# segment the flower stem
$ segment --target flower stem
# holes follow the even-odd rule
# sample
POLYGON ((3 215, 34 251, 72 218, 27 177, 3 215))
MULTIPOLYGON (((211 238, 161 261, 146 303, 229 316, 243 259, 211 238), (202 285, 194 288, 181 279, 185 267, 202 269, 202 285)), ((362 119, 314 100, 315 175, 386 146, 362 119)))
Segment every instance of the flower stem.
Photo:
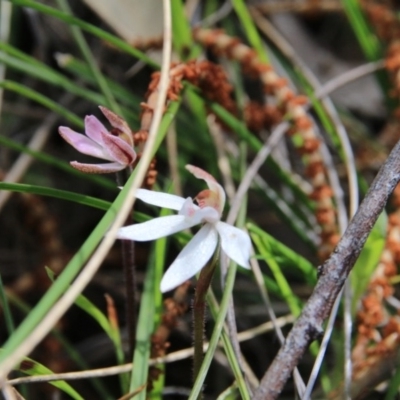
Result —
POLYGON ((214 255, 207 264, 201 271, 198 279, 193 306, 194 341, 193 377, 195 381, 199 372, 203 359, 204 330, 205 322, 205 313, 206 297, 208 289, 210 286, 211 282, 219 257, 219 246, 214 255))
MULTIPOLYGON (((133 352, 135 347, 136 335, 136 325, 137 321, 136 310, 136 301, 135 296, 137 283, 136 282, 136 270, 134 262, 134 241, 122 240, 122 259, 127 301, 126 308, 126 321, 128 329, 128 341, 129 357, 133 356, 133 352)), ((131 223, 127 220, 127 224, 131 223)))
MULTIPOLYGON (((124 279, 125 283, 126 299, 126 307, 125 311, 126 315, 126 322, 128 333, 128 350, 129 358, 133 357, 134 347, 135 349, 136 333, 136 325, 137 321, 136 310, 136 301, 135 297, 137 285, 136 276, 136 270, 134 260, 134 242, 129 240, 122 240, 122 249, 121 247, 124 279)), ((120 186, 124 185, 131 172, 131 167, 125 171, 117 172, 117 182, 120 186)), ((131 214, 126 221, 125 225, 131 224, 133 219, 132 214, 131 214)))

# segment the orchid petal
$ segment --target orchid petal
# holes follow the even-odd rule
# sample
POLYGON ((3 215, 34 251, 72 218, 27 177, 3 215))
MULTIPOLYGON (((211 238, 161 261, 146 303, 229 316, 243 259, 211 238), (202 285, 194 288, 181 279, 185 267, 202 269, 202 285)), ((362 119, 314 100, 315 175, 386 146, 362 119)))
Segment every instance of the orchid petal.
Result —
POLYGON ((119 162, 120 164, 129 165, 133 163, 136 158, 136 154, 132 147, 122 139, 118 137, 105 132, 101 132, 102 139, 104 146, 106 150, 114 160, 119 162))
POLYGON ((216 181, 214 177, 207 172, 200 168, 189 164, 184 167, 198 179, 203 179, 207 184, 210 190, 211 190, 217 195, 218 201, 218 211, 222 214, 224 207, 226 199, 225 191, 221 185, 216 181))
POLYGON ((109 156, 100 145, 95 142, 84 135, 76 132, 71 129, 67 127, 59 127, 59 132, 62 137, 65 140, 77 150, 82 153, 99 158, 114 161, 114 159, 109 156))
MULTIPOLYGON (((126 121, 116 114, 114 113, 110 110, 105 107, 101 106, 99 106, 100 109, 103 114, 114 128, 116 128, 128 136, 132 138, 132 133, 130 128, 126 121)), ((131 144, 133 145, 133 139, 131 144)))
POLYGON ((95 116, 91 115, 90 116, 86 116, 84 121, 85 127, 85 132, 88 137, 97 143, 102 146, 103 142, 101 133, 108 132, 107 128, 95 117, 95 116))
POLYGON ((212 225, 206 223, 184 248, 166 272, 161 280, 160 289, 162 293, 173 289, 192 277, 205 266, 212 256, 216 248, 218 241, 218 234, 212 225))
POLYGON ((234 261, 241 266, 245 268, 250 268, 249 264, 249 260, 251 252, 251 241, 249 235, 244 231, 240 229, 223 222, 219 222, 214 225, 220 236, 222 250, 234 261))
POLYGON ((117 172, 122 170, 127 167, 126 166, 119 163, 114 163, 94 164, 80 163, 76 161, 72 161, 74 162, 70 162, 70 165, 76 169, 82 172, 89 173, 96 173, 100 174, 117 172))
POLYGON ((186 200, 182 197, 166 193, 159 192, 143 189, 138 189, 136 192, 136 197, 141 200, 148 204, 160 207, 179 211, 182 207, 185 201, 186 200))
POLYGON ((200 222, 197 218, 189 219, 180 215, 171 215, 169 216, 159 217, 145 222, 120 228, 117 234, 117 238, 139 241, 148 241, 158 239, 192 227, 200 222))

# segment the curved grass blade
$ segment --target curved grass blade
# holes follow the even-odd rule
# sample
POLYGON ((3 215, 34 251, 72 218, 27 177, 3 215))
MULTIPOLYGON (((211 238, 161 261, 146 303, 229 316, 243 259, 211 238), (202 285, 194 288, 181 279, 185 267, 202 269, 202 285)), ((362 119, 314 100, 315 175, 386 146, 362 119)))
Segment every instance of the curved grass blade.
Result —
MULTIPOLYGON (((74 347, 56 327, 52 329, 51 333, 62 346, 65 350, 71 360, 77 364, 82 370, 86 370, 90 368, 79 352, 74 347)), ((110 394, 107 389, 103 382, 98 378, 91 378, 89 380, 93 387, 97 392, 99 396, 99 399, 111 400, 116 398, 110 394)), ((7 294, 9 302, 13 304, 17 308, 25 315, 29 314, 31 307, 18 297, 9 291, 7 294)))
MULTIPOLYGON (((230 366, 235 377, 235 381, 236 391, 239 391, 242 399, 250 399, 249 395, 243 375, 243 374, 228 334, 225 329, 222 332, 222 344, 230 366)), ((212 290, 209 290, 207 297, 207 302, 210 308, 214 320, 217 320, 220 310, 218 303, 212 290)))
MULTIPOLYGON (((80 60, 69 54, 57 54, 56 57, 58 64, 61 68, 90 84, 94 84, 95 80, 88 65, 80 60)), ((128 90, 120 84, 110 79, 105 78, 108 86, 113 94, 120 103, 130 107, 133 113, 139 113, 140 109, 138 105, 141 101, 140 97, 134 94, 132 91, 128 90)))
MULTIPOLYGON (((75 305, 79 307, 95 320, 111 340, 113 344, 115 349, 116 357, 118 364, 121 365, 124 363, 124 353, 122 345, 121 338, 118 327, 114 327, 113 325, 104 313, 93 303, 85 296, 81 294, 81 295, 77 297, 75 301, 75 305)), ((55 275, 53 271, 47 267, 45 267, 48 276, 50 280, 54 283, 55 275)), ((121 375, 122 381, 123 383, 123 375, 121 375)))
POLYGON ((360 3, 356 0, 341 0, 344 10, 350 22, 350 24, 359 42, 362 49, 368 60, 372 61, 376 61, 382 57, 382 47, 377 37, 370 27, 366 20, 361 8, 360 3))
MULTIPOLYGON (((236 269, 231 266, 228 270, 224 291, 218 315, 215 321, 215 325, 213 331, 206 354, 196 380, 194 384, 190 395, 189 400, 197 400, 201 392, 204 382, 212 361, 222 333, 230 298, 232 292, 236 274, 236 269)), ((246 392, 242 393, 242 398, 246 400, 250 400, 250 395, 246 392)))
POLYGON ((57 72, 43 63, 39 64, 37 62, 33 63, 26 59, 26 55, 23 59, 18 56, 9 54, 11 48, 15 54, 15 50, 10 46, 0 42, 0 50, 4 50, 0 54, 0 61, 7 65, 8 67, 19 71, 30 76, 32 76, 40 80, 64 89, 68 92, 74 94, 95 104, 104 104, 105 100, 104 96, 76 84, 65 76, 57 72))
POLYGON ((264 247, 267 248, 271 256, 283 267, 290 269, 297 269, 301 274, 307 283, 311 286, 315 285, 317 278, 317 273, 315 267, 306 259, 283 244, 261 229, 256 225, 248 222, 247 227, 251 236, 261 240, 264 247))
POLYGON ((100 176, 88 174, 84 174, 78 171, 65 162, 61 161, 57 158, 49 155, 43 152, 33 151, 29 148, 14 141, 0 134, 0 144, 7 147, 19 152, 28 154, 37 160, 50 165, 68 173, 75 175, 80 178, 89 180, 99 185, 108 189, 117 190, 115 183, 108 179, 100 176))
POLYGON ((360 298, 362 297, 371 281, 371 277, 377 267, 382 254, 382 252, 385 246, 387 229, 387 216, 385 212, 383 212, 378 219, 372 229, 356 263, 353 268, 350 279, 353 292, 352 305, 352 314, 355 315, 360 298))
MULTIPOLYGON (((26 338, 52 306, 67 289, 73 280, 80 271, 105 234, 113 220, 116 212, 121 206, 125 200, 130 185, 126 185, 121 191, 111 206, 81 247, 68 264, 55 282, 42 298, 32 311, 16 330, 11 338, 3 345, 3 351, 0 355, 0 370, 1 368, 1 363, 8 359, 19 346, 26 338)), ((155 145, 154 152, 158 149, 166 133, 170 123, 179 108, 180 102, 172 102, 162 120, 155 145)), ((136 175, 135 170, 127 182, 131 182, 135 179, 136 175)))
MULTIPOLYGON (((162 315, 164 310, 163 303, 163 297, 159 287, 164 271, 166 256, 168 238, 164 237, 156 241, 154 245, 155 262, 154 283, 154 291, 153 295, 154 303, 154 332, 162 321, 162 315)), ((159 377, 153 383, 153 387, 151 391, 148 395, 152 400, 162 399, 162 391, 164 387, 165 375, 165 364, 159 364, 155 366, 160 372, 159 377)), ((160 215, 161 216, 166 216, 171 214, 171 211, 167 209, 162 209, 160 215)), ((168 190, 163 191, 168 193, 168 190)), ((141 321, 139 321, 140 326, 141 321)))
MULTIPOLYGON (((86 61, 89 66, 95 80, 106 101, 105 105, 116 113, 123 117, 121 110, 118 104, 115 100, 107 82, 105 78, 99 68, 96 61, 93 56, 89 47, 80 29, 75 26, 70 26, 72 34, 82 54, 86 61)), ((68 3, 66 0, 56 0, 61 9, 66 13, 72 16, 72 12, 68 3)))
POLYGON ((268 56, 260 36, 251 16, 244 1, 242 0, 232 0, 232 4, 244 30, 251 47, 255 49, 260 59, 264 62, 268 62, 268 56))
POLYGON ((262 258, 268 265, 276 281, 280 291, 282 297, 286 301, 291 312, 296 317, 300 315, 302 307, 300 299, 295 295, 291 289, 289 284, 273 254, 272 255, 271 247, 268 243, 264 243, 259 236, 253 233, 251 236, 255 244, 258 251, 262 258))
POLYGON ((13 318, 6 293, 5 287, 2 278, 0 273, 0 302, 4 314, 4 318, 7 331, 10 336, 15 329, 14 319, 13 318))
POLYGON ((191 28, 186 16, 184 5, 182 0, 176 0, 171 2, 172 30, 173 28, 173 42, 174 48, 177 52, 182 60, 186 61, 185 60, 197 58, 201 52, 200 46, 193 42, 192 37, 191 28))
POLYGON ((148 374, 148 362, 150 358, 151 342, 151 335, 154 330, 154 318, 151 317, 155 314, 155 304, 154 293, 159 284, 156 285, 155 278, 155 265, 154 252, 152 252, 150 256, 145 279, 143 292, 141 297, 136 339, 136 346, 134 351, 133 360, 134 368, 132 372, 129 389, 129 393, 137 392, 136 399, 141 400, 145 400, 147 396, 147 389, 140 390, 141 388, 146 386, 148 374))
MULTIPOLYGON (((356 37, 365 56, 370 61, 377 61, 383 58, 384 52, 382 44, 368 22, 358 0, 341 0, 341 3, 356 37)), ((376 76, 384 94, 386 102, 389 106, 394 107, 395 105, 392 98, 388 94, 391 88, 391 84, 389 81, 388 75, 382 71, 377 71, 376 76)))
POLYGON ((108 42, 120 50, 144 62, 151 67, 158 69, 160 67, 153 60, 140 51, 134 48, 124 41, 109 33, 91 24, 71 16, 52 7, 50 7, 32 0, 10 0, 13 4, 34 9, 44 14, 53 16, 61 20, 70 25, 77 26, 85 31, 94 35, 95 36, 108 42))
POLYGON ((2 82, 0 82, 0 87, 1 87, 7 90, 12 91, 32 100, 42 105, 52 111, 57 113, 63 117, 68 121, 82 128, 83 128, 83 124, 82 119, 62 106, 58 103, 41 94, 36 91, 29 88, 14 81, 5 80, 2 82))
MULTIPOLYGON (((30 358, 26 357, 24 359, 15 369, 27 375, 34 376, 46 375, 51 374, 55 374, 51 370, 38 362, 30 358)), ((59 389, 70 396, 72 398, 76 400, 84 400, 84 398, 74 389, 69 384, 64 381, 60 380, 61 381, 53 381, 49 382, 49 384, 59 389)), ((2 351, 0 351, 0 354, 2 354, 2 351)))
POLYGON ((28 193, 52 197, 74 202, 80 204, 103 210, 108 210, 112 203, 104 200, 81 194, 57 189, 33 185, 25 184, 8 183, 4 182, 0 182, 0 190, 10 190, 16 192, 24 193, 28 193))

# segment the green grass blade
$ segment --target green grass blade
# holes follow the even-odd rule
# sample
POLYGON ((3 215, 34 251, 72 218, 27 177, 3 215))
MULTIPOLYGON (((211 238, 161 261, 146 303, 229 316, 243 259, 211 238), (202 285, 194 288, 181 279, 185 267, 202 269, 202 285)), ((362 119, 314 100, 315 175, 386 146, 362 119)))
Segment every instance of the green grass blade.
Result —
MULTIPOLYGON (((261 150, 262 144, 258 138, 249 131, 243 122, 236 118, 221 106, 216 103, 207 103, 211 110, 234 132, 238 135, 240 139, 246 142, 252 150, 257 151, 261 150)), ((298 202, 300 201, 310 208, 312 208, 312 203, 305 194, 298 187, 292 180, 288 174, 281 170, 278 164, 276 163, 269 157, 266 162, 279 176, 279 178, 282 182, 293 190, 298 202)))
MULTIPOLYGON (((32 311, 16 330, 3 347, 3 351, 0 356, 0 368, 3 361, 12 355, 12 354, 26 338, 61 295, 65 292, 74 278, 75 278, 100 242, 114 219, 115 215, 125 200, 129 186, 129 183, 121 191, 109 209, 94 229, 80 249, 71 260, 55 282, 42 298, 32 311)), ((174 117, 179 107, 180 102, 174 102, 169 107, 163 118, 158 134, 154 150, 158 149, 166 133, 170 123, 174 117)), ((128 182, 132 182, 136 175, 134 170, 128 182)))
POLYGON ((16 82, 5 80, 2 82, 0 82, 0 87, 10 91, 12 91, 32 100, 54 112, 57 113, 73 124, 74 124, 83 128, 83 124, 82 119, 62 106, 58 103, 41 94, 36 91, 29 88, 16 82))
POLYGON ((269 244, 263 242, 259 236, 255 234, 251 234, 251 236, 261 257, 265 260, 269 267, 276 281, 282 296, 287 303, 291 312, 294 316, 298 316, 301 312, 302 307, 300 299, 293 293, 287 280, 283 273, 279 264, 276 260, 269 244))
POLYGON ((155 314, 155 304, 154 293, 160 282, 155 282, 155 266, 154 251, 152 255, 149 260, 146 276, 144 284, 144 289, 141 297, 136 339, 136 346, 134 351, 133 362, 134 367, 131 376, 129 391, 131 393, 138 390, 141 391, 134 397, 139 400, 145 400, 147 397, 147 393, 146 389, 140 390, 147 382, 151 345, 151 336, 154 330, 154 318, 150 317, 155 314))
MULTIPOLYGON (((106 211, 110 209, 112 203, 104 200, 81 194, 74 192, 67 191, 34 185, 0 182, 0 190, 9 190, 15 192, 28 193, 56 198, 77 203, 106 211)), ((135 210, 134 219, 138 222, 143 222, 149 220, 151 217, 135 210)), ((177 233, 176 236, 182 243, 187 243, 190 237, 190 236, 184 233, 177 233)))
POLYGON ((4 314, 4 318, 7 331, 10 336, 15 329, 14 321, 12 315, 9 305, 8 299, 6 294, 5 287, 2 280, 1 273, 0 276, 0 302, 4 314))
MULTIPOLYGON (((248 399, 250 398, 240 365, 238 361, 234 350, 228 334, 225 329, 222 332, 222 344, 230 366, 235 377, 235 383, 238 389, 241 394, 241 399, 248 399)), ((210 308, 214 320, 217 320, 220 310, 215 296, 210 289, 207 295, 207 302, 210 308)))
POLYGON ((264 46, 261 38, 250 14, 244 1, 242 0, 232 0, 232 4, 234 8, 235 12, 241 23, 251 47, 256 51, 258 56, 263 62, 268 63, 268 57, 264 46))
MULTIPOLYGON (((87 83, 94 84, 95 80, 88 65, 80 60, 69 54, 59 54, 57 57, 58 64, 61 68, 87 83)), ((138 114, 140 110, 139 105, 141 101, 141 98, 120 84, 110 79, 105 78, 108 86, 115 97, 120 103, 130 107, 133 113, 138 114)))
MULTIPOLYGON (((155 312, 154 317, 154 327, 158 327, 161 323, 164 310, 163 303, 163 297, 161 292, 159 289, 159 283, 160 283, 164 272, 168 238, 165 237, 160 239, 155 242, 154 252, 155 256, 154 289, 153 297, 154 299, 154 308, 155 312)), ((148 395, 153 400, 162 400, 162 391, 164 386, 165 376, 165 364, 159 364, 155 366, 160 372, 159 377, 156 381, 153 381, 153 389, 148 395)), ((171 210, 166 209, 162 209, 160 216, 166 216, 171 214, 171 210)), ((165 192, 169 192, 166 189, 165 192)))
MULTIPOLYGON (((18 366, 17 365, 15 369, 27 375, 34 376, 46 375, 53 374, 53 372, 45 366, 34 360, 26 357, 18 366)), ((60 380, 61 381, 50 381, 49 384, 59 389, 70 396, 72 398, 76 400, 84 400, 82 396, 74 389, 70 385, 64 381, 60 380)), ((0 355, 4 352, 0 351, 0 355)))
MULTIPOLYGON (((94 304, 85 296, 81 294, 77 297, 75 301, 75 305, 79 307, 95 320, 104 331, 111 340, 114 341, 114 333, 110 323, 108 319, 104 313, 94 304)), ((45 267, 48 277, 54 284, 55 276, 53 271, 49 268, 45 267)))
POLYGON ((369 61, 376 61, 382 58, 382 48, 378 38, 372 30, 371 30, 369 25, 365 18, 359 2, 358 0, 341 0, 342 5, 353 29, 355 34, 362 49, 364 53, 369 61))
MULTIPOLYGON (((154 250, 149 261, 144 287, 144 291, 141 298, 141 305, 138 322, 137 335, 137 344, 135 349, 133 361, 134 365, 134 369, 131 377, 130 392, 135 391, 146 383, 149 364, 151 345, 151 336, 154 332, 156 327, 160 324, 163 311, 163 297, 159 287, 164 270, 166 255, 166 251, 167 237, 155 241, 154 250), (148 316, 154 315, 153 319, 148 316)), ((164 374, 160 373, 160 379, 153 383, 153 389, 150 396, 153 400, 161 397, 164 380, 164 374)), ((147 398, 148 394, 146 390, 142 390, 137 396, 138 400, 147 398)), ((162 209, 160 216, 171 215, 171 210, 166 209, 162 209)))
POLYGON ((393 376, 390 380, 388 387, 386 390, 386 394, 385 395, 384 400, 394 400, 398 399, 398 394, 400 386, 400 368, 398 365, 393 376))
POLYGON ((14 4, 22 7, 26 7, 34 9, 41 13, 55 17, 72 26, 77 26, 83 30, 103 40, 108 42, 120 50, 144 62, 154 68, 159 68, 158 64, 156 63, 146 55, 140 51, 134 48, 124 41, 109 33, 91 24, 69 15, 52 7, 47 6, 41 3, 31 0, 9 0, 14 4))
MULTIPOLYGON (((383 47, 375 33, 368 22, 361 7, 360 0, 340 0, 352 28, 363 52, 368 61, 377 61, 383 58, 384 52, 383 47)), ((383 71, 379 71, 375 74, 380 85, 387 104, 390 108, 394 108, 396 105, 388 94, 392 86, 387 74, 383 71)))
POLYGON ((277 240, 254 224, 249 222, 246 226, 247 226, 250 234, 258 237, 271 255, 280 265, 286 269, 297 269, 301 274, 304 280, 311 286, 315 285, 317 278, 317 273, 315 267, 306 259, 282 243, 277 240))
MULTIPOLYGON (((64 348, 70 359, 74 362, 82 369, 80 370, 86 370, 90 368, 86 362, 75 348, 56 327, 52 329, 51 333, 61 344, 64 348)), ((101 379, 97 378, 90 378, 89 381, 97 391, 100 398, 107 400, 113 400, 115 397, 110 394, 101 379)), ((31 307, 17 296, 10 292, 7 293, 9 302, 17 308, 26 315, 31 311, 31 307)))
POLYGON ((238 394, 238 389, 236 383, 235 383, 229 387, 223 391, 223 392, 218 395, 217 400, 234 400, 238 398, 239 392, 238 394))
MULTIPOLYGON (((265 182, 255 182, 255 191, 262 199, 265 203, 266 208, 267 208, 290 228, 294 232, 296 233, 301 240, 305 243, 307 247, 313 251, 315 251, 316 247, 312 239, 307 235, 306 230, 312 230, 313 228, 302 211, 298 212, 299 207, 295 208, 291 205, 287 204, 281 194, 276 191, 265 182)), ((297 197, 295 197, 296 201, 297 197)))
POLYGON ((37 160, 46 164, 50 165, 70 174, 77 176, 77 178, 86 179, 98 185, 108 189, 117 191, 116 185, 110 180, 104 177, 98 176, 96 175, 84 174, 75 169, 65 162, 61 161, 57 158, 49 155, 43 152, 33 151, 29 148, 14 141, 0 134, 0 144, 16 151, 30 155, 37 160))
MULTIPOLYGON (((81 294, 76 299, 74 303, 76 306, 80 308, 84 311, 97 322, 113 343, 115 349, 116 357, 118 364, 121 365, 125 362, 121 339, 118 328, 114 327, 113 325, 104 313, 94 304, 85 296, 81 294)), ((48 276, 50 280, 54 283, 55 275, 51 269, 45 267, 48 276)), ((127 389, 127 383, 126 374, 120 375, 123 389, 127 389)))
POLYGON ((387 216, 385 212, 383 212, 378 219, 370 233, 366 242, 356 263, 355 264, 350 276, 350 279, 353 292, 352 305, 352 309, 353 315, 355 315, 359 301, 365 292, 371 280, 372 275, 378 265, 380 259, 386 242, 387 224, 387 216))
MULTIPOLYGON (((106 80, 100 70, 80 29, 75 26, 71 26, 71 30, 74 38, 82 54, 90 68, 94 78, 100 90, 104 96, 106 100, 105 106, 111 109, 122 117, 123 115, 119 106, 116 102, 108 85, 106 80)), ((67 14, 72 16, 72 12, 69 5, 66 0, 56 0, 61 9, 67 14)))
MULTIPOLYGON (((232 293, 234 283, 236 274, 236 268, 232 268, 232 264, 228 271, 226 279, 224 291, 218 315, 215 321, 215 324, 212 335, 210 340, 208 349, 205 355, 204 360, 192 389, 189 400, 196 400, 201 393, 204 382, 212 361, 222 333, 223 329, 230 297, 232 293)), ((248 394, 242 392, 242 399, 250 399, 248 394)))
POLYGON ((191 28, 186 16, 184 5, 182 0, 176 0, 171 2, 171 9, 173 37, 173 43, 175 51, 179 54, 181 60, 186 60, 196 58, 198 57, 201 51, 200 47, 195 43, 193 42, 192 37, 191 28))
POLYGON ((55 86, 60 87, 68 92, 87 100, 95 104, 104 104, 105 100, 104 96, 76 84, 68 78, 49 67, 44 64, 32 63, 32 64, 28 61, 19 58, 5 53, 8 53, 11 46, 5 44, 0 42, 0 50, 4 50, 0 54, 0 62, 2 62, 11 68, 55 86))
POLYGON ((89 196, 73 192, 56 189, 40 186, 25 184, 18 184, 12 183, 0 182, 0 190, 8 190, 16 192, 24 193, 28 193, 62 199, 84 205, 103 210, 108 210, 112 204, 110 202, 89 196))

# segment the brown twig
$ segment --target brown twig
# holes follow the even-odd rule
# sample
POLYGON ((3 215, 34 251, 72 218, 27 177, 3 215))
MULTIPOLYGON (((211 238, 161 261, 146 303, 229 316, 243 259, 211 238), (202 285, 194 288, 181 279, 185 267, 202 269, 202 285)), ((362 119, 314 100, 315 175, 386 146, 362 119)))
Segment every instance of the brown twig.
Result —
POLYGON ((306 304, 301 315, 294 326, 272 364, 262 379, 260 386, 254 396, 254 400, 275 399, 281 392, 292 371, 298 363, 311 342, 322 334, 322 324, 329 314, 333 304, 344 284, 346 279, 355 263, 373 226, 392 192, 400 179, 400 141, 395 147, 382 167, 355 215, 333 253, 325 263, 319 269, 320 277, 311 297, 306 304))

